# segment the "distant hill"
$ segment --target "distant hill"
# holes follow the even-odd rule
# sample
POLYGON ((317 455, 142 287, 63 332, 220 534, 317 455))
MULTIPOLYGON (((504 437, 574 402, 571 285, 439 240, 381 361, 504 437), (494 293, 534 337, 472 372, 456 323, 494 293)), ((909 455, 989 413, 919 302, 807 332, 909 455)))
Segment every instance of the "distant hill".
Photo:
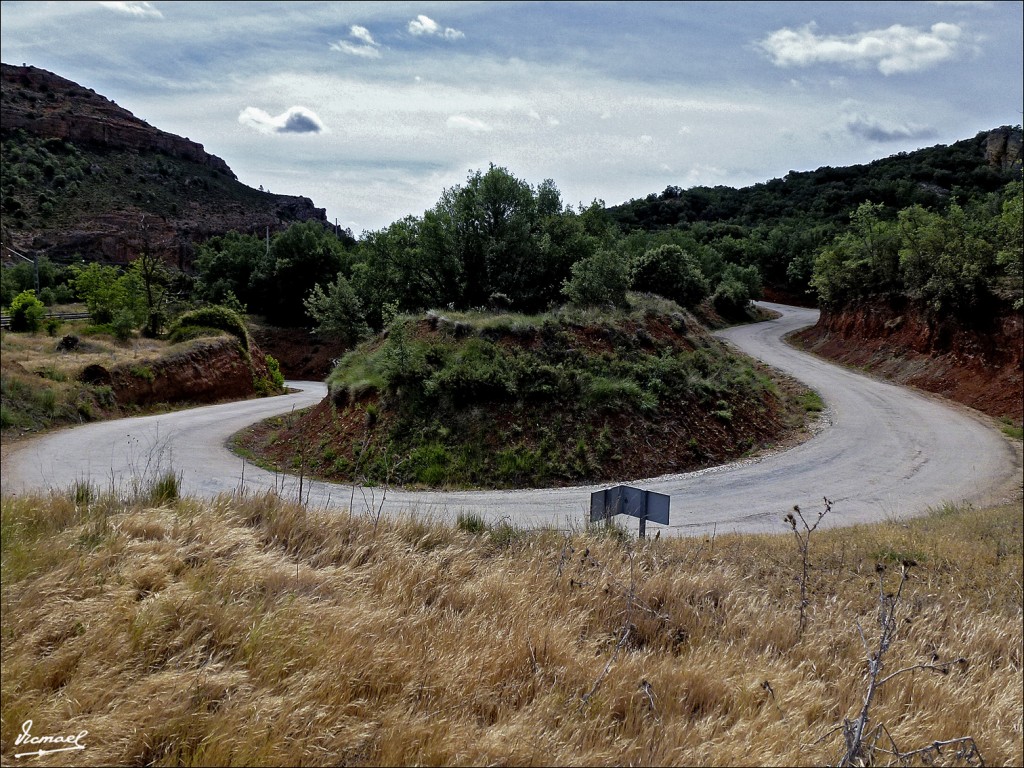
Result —
POLYGON ((847 223, 849 213, 864 201, 902 207, 918 203, 928 206, 941 204, 952 196, 970 198, 996 190, 1021 175, 1022 127, 1004 126, 955 143, 901 153, 866 164, 841 167, 826 166, 807 172, 790 171, 786 176, 742 188, 697 186, 685 190, 675 186, 608 209, 614 218, 625 230, 682 227, 699 223, 729 224, 747 227, 772 224, 791 216, 807 216, 819 223, 847 223))
POLYGON ((207 153, 199 143, 159 130, 96 92, 40 68, 2 64, 2 98, 0 102, 0 138, 2 142, 2 179, 3 243, 21 252, 44 255, 56 261, 76 257, 126 263, 144 249, 161 254, 170 262, 186 267, 191 261, 194 243, 231 231, 264 233, 280 231, 295 221, 316 220, 328 225, 324 209, 316 208, 309 198, 266 193, 241 184, 223 159, 207 153))
POLYGON ((894 217, 897 210, 918 204, 941 213, 954 198, 962 205, 977 201, 1022 177, 1022 131, 1020 125, 1000 127, 958 142, 901 153, 866 164, 838 167, 826 166, 807 172, 790 171, 786 176, 738 189, 724 186, 680 188, 676 186, 609 208, 608 213, 624 232, 677 230, 689 233, 700 243, 713 246, 729 260, 757 264, 767 289, 782 289, 781 298, 796 299, 806 291, 814 252, 848 227, 850 216, 863 202, 885 205, 894 217))

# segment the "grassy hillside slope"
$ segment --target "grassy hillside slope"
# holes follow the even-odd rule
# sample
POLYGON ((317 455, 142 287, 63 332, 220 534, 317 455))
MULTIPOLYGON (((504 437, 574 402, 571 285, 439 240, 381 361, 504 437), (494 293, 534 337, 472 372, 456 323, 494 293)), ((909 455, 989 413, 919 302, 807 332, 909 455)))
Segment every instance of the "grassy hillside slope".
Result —
POLYGON ((778 382, 712 337, 694 315, 665 300, 633 294, 629 310, 582 310, 565 308, 541 315, 454 313, 399 317, 381 335, 344 356, 328 380, 331 396, 310 413, 281 418, 244 433, 237 442, 242 449, 278 467, 332 479, 438 487, 521 487, 555 485, 615 477, 647 477, 714 464, 778 441, 804 424, 804 391, 791 382, 778 382))
POLYGON ((982 764, 960 742, 933 752, 934 742, 971 736, 986 765, 1022 764, 1022 518, 1020 502, 993 510, 942 510, 911 522, 815 532, 809 543, 805 630, 798 630, 803 560, 780 510, 779 536, 636 541, 599 531, 523 533, 504 526, 475 533, 411 519, 376 524, 364 517, 314 512, 272 496, 222 498, 212 503, 173 499, 173 484, 164 482, 132 499, 113 499, 83 488, 49 497, 4 498, 2 510, 2 756, 10 761, 25 719, 37 734, 88 731, 83 752, 47 756, 44 764, 250 765, 255 764, 667 765, 836 764, 845 749, 838 725, 860 713, 867 687, 867 644, 877 645, 880 593, 895 593, 906 561, 910 572, 895 609, 896 637, 883 656, 883 675, 908 670, 880 686, 870 707, 870 727, 887 729, 867 758, 880 765, 895 762, 879 749, 919 750, 906 764, 982 764))

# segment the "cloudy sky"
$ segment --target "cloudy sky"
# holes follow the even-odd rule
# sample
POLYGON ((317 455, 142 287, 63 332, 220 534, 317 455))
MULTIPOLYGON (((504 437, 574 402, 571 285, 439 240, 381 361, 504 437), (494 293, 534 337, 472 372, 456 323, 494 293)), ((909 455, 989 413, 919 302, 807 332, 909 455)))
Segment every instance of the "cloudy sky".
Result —
POLYGON ((189 137, 226 161, 244 184, 307 197, 358 235, 433 206, 444 188, 464 181, 469 171, 499 165, 535 185, 551 177, 571 205, 600 199, 612 205, 675 185, 745 186, 801 170, 858 163, 926 146, 951 143, 1002 124, 1021 124, 1024 111, 1024 5, 1020 2, 596 2, 504 3, 324 2, 2 2, 2 60, 41 67, 95 90, 162 130, 189 137))

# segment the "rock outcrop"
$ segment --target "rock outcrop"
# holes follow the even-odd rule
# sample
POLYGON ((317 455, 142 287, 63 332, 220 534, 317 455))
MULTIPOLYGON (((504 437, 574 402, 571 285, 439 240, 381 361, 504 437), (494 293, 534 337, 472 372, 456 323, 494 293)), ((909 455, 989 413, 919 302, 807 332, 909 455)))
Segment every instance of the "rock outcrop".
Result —
POLYGON ((986 158, 990 166, 1005 172, 1022 172, 1022 134, 1020 130, 1015 130, 1008 127, 1003 127, 990 132, 986 138, 985 147, 986 158))
POLYGON ((158 151, 205 165, 235 179, 235 175, 223 159, 207 153, 201 144, 158 130, 110 100, 69 80, 40 68, 1 64, 3 89, 20 92, 25 98, 5 98, 3 105, 3 127, 6 132, 22 129, 31 134, 79 143, 140 151, 158 151), (76 105, 86 105, 86 109, 76 109, 76 105))

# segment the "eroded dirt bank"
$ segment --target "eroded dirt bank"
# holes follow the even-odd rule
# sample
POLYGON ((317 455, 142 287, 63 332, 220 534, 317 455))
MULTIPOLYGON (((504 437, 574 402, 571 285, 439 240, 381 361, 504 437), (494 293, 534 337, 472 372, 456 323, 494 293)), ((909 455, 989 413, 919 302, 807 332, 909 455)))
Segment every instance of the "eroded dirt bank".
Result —
POLYGON ((990 321, 970 326, 952 319, 928 319, 913 306, 896 307, 879 304, 863 304, 837 312, 822 310, 818 324, 794 334, 793 340, 803 348, 838 362, 863 368, 892 380, 944 396, 998 418, 1007 418, 1020 425, 1024 416, 1024 319, 1020 313, 1007 312, 990 321))
POLYGON ((250 397, 260 393, 261 380, 266 383, 269 376, 264 355, 254 343, 247 352, 233 336, 198 340, 183 351, 143 364, 124 363, 108 368, 98 365, 89 365, 79 377, 88 383, 109 385, 118 405, 146 406, 161 403, 209 403, 250 397))

